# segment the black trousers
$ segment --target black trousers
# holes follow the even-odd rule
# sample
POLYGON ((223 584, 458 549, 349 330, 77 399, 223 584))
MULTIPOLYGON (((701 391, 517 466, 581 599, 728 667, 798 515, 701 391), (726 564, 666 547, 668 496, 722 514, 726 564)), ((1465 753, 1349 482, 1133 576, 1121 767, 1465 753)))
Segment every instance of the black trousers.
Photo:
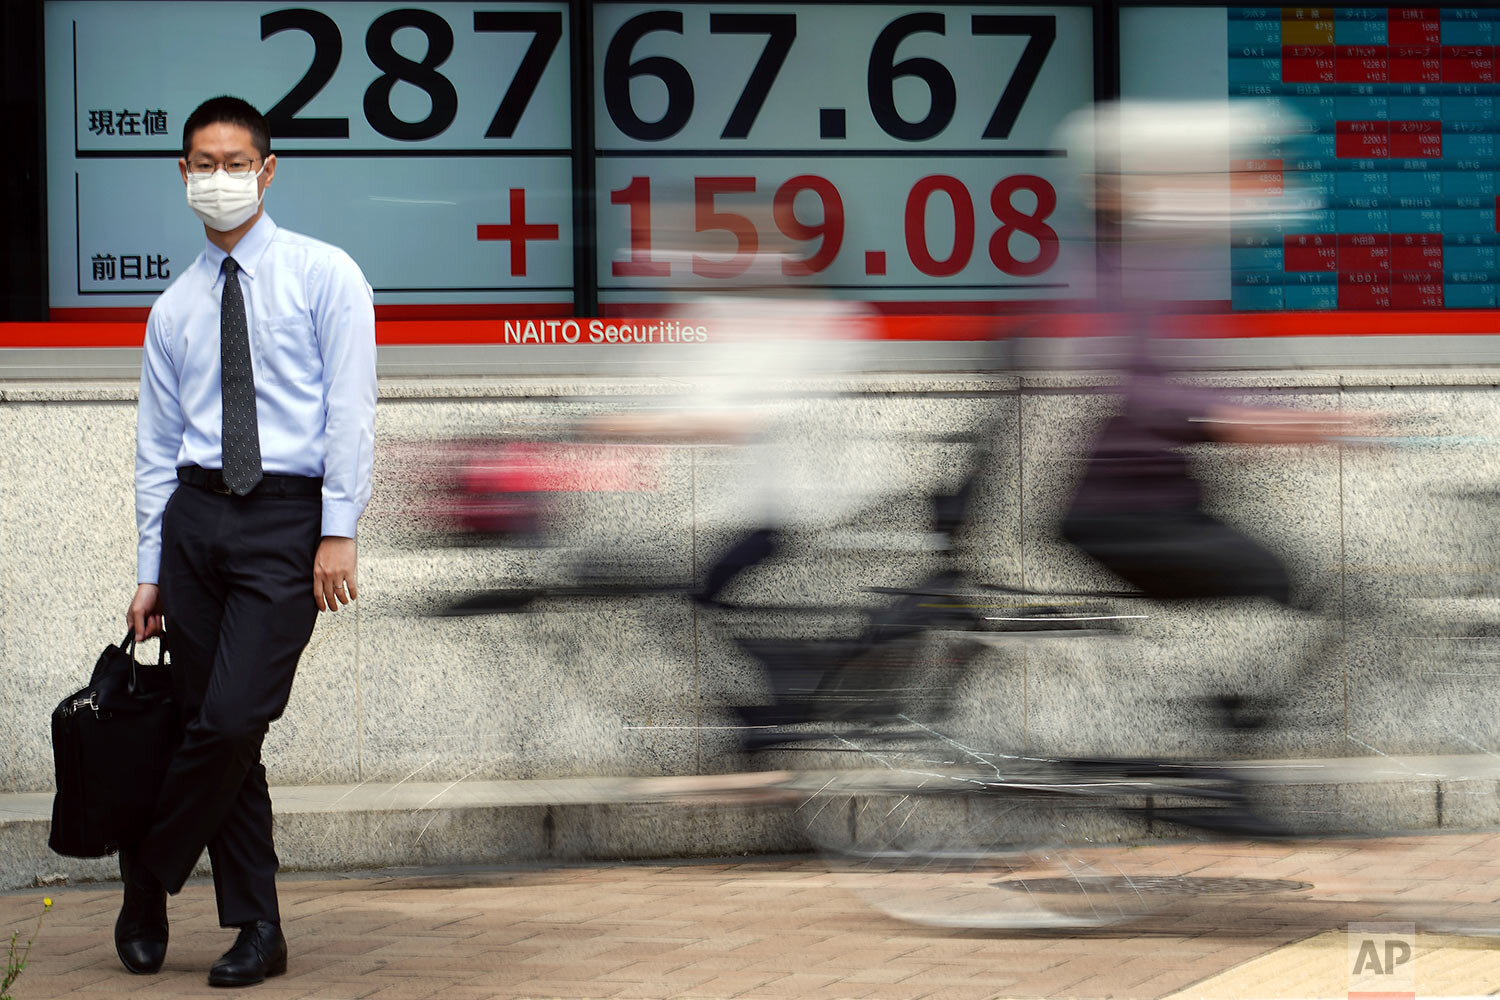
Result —
POLYGON ((1234 528, 1198 509, 1112 514, 1070 514, 1060 527, 1065 539, 1155 600, 1208 598, 1263 597, 1285 606, 1291 603, 1290 576, 1279 558, 1234 528))
POLYGON ((179 891, 206 847, 210 853, 221 925, 229 927, 260 920, 280 920, 274 878, 279 864, 273 845, 271 803, 260 749, 270 723, 281 715, 288 701, 297 663, 312 633, 318 613, 312 592, 314 556, 321 538, 321 502, 319 497, 230 496, 182 484, 170 499, 163 515, 160 586, 176 696, 185 728, 166 777, 150 830, 134 854, 173 893, 179 891))

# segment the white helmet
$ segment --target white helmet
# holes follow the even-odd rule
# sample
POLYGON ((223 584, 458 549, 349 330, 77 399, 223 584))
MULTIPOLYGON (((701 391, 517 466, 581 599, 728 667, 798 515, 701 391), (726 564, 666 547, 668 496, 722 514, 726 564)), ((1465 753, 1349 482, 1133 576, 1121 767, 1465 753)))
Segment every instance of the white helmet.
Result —
POLYGON ((1119 210, 1122 222, 1174 230, 1222 229, 1230 223, 1251 224, 1289 221, 1319 207, 1316 199, 1296 191, 1295 175, 1289 177, 1279 164, 1266 163, 1274 143, 1292 139, 1307 128, 1302 119, 1272 115, 1266 105, 1253 101, 1131 101, 1105 103, 1069 116, 1058 128, 1057 142, 1078 164, 1092 164, 1092 172, 1078 174, 1083 196, 1090 204, 1119 210))

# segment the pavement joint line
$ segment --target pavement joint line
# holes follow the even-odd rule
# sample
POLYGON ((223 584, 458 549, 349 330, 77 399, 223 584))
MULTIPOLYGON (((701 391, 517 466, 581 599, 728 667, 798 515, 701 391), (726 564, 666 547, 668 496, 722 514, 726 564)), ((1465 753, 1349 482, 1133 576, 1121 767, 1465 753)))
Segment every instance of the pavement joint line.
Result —
MULTIPOLYGON (((433 764, 429 761, 396 781, 380 782, 369 779, 350 784, 272 786, 272 794, 278 816, 366 809, 419 811, 494 805, 528 806, 713 801, 766 789, 763 781, 755 781, 749 774, 611 778, 582 776, 535 779, 468 780, 468 776, 436 782, 417 782, 410 779, 433 764)), ((1384 782, 1389 780, 1459 782, 1500 779, 1500 756, 1489 753, 1437 756, 1302 759, 1245 763, 1276 784, 1327 784, 1384 782)), ((13 792, 0 794, 0 824, 50 818, 51 792, 13 792)))

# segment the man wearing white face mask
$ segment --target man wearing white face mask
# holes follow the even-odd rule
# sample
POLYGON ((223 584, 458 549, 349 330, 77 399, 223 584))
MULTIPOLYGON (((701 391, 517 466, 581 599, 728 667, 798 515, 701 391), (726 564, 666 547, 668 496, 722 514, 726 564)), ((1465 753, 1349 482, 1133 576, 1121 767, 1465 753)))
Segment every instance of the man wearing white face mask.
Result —
POLYGON ((146 329, 138 419, 136 485, 139 584, 126 616, 139 640, 162 633, 171 654, 174 689, 184 729, 145 838, 119 853, 125 896, 115 933, 117 952, 128 971, 145 975, 160 969, 168 941, 167 894, 179 891, 206 847, 211 855, 220 925, 241 930, 234 945, 209 971, 211 986, 244 986, 284 972, 287 960, 277 904, 271 804, 260 750, 268 726, 286 707, 298 660, 311 635, 318 610, 334 611, 356 598, 354 530, 370 494, 376 385, 372 291, 357 266, 343 250, 278 227, 261 206, 277 170, 265 118, 237 97, 218 97, 205 102, 186 120, 180 169, 188 205, 205 226, 206 246, 153 305, 146 329))

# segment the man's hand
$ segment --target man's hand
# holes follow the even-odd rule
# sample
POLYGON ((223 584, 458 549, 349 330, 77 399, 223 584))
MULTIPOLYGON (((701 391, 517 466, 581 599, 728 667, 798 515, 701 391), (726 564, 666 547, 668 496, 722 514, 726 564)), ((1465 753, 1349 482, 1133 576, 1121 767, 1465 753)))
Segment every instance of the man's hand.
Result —
POLYGON ((356 547, 354 539, 336 536, 325 536, 320 543, 315 559, 313 589, 315 600, 320 611, 337 611, 340 604, 346 605, 357 598, 356 573, 356 547))
POLYGON ((134 631, 136 641, 141 642, 152 637, 162 634, 162 613, 159 588, 156 584, 140 583, 127 611, 127 623, 134 631))

